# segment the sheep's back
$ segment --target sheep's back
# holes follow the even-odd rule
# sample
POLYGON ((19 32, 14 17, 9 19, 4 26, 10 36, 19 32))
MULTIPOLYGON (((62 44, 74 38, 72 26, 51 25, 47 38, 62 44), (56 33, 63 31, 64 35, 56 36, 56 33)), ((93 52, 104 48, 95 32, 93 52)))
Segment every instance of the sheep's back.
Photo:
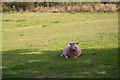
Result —
POLYGON ((64 48, 63 53, 64 54, 66 54, 68 50, 70 47, 70 45, 68 45, 64 48))
POLYGON ((78 56, 82 55, 81 54, 81 50, 77 45, 78 52, 78 56))

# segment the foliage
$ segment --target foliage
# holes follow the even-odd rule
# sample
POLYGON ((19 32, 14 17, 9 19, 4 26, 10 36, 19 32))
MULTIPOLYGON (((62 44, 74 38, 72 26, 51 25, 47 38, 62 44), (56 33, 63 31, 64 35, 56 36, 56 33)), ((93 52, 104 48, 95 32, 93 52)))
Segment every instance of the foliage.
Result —
POLYGON ((11 11, 12 7, 11 9, 11 3, 2 3, 2 8, 3 12, 7 11, 11 11))
MULTIPOLYGON (((88 3, 90 2, 4 2, 2 3, 3 11, 3 12, 10 11, 39 11, 39 9, 35 10, 35 8, 44 7, 45 8, 46 6, 49 10, 49 7, 55 7, 55 9, 57 5, 58 8, 64 7, 65 8, 64 12, 67 12, 66 9, 67 6, 71 6, 72 7, 76 6, 79 7, 79 11, 80 13, 81 11, 80 10, 87 11, 85 10, 81 7, 85 5, 86 6, 90 6, 94 7, 92 9, 94 10, 94 8, 97 4, 98 7, 101 3, 99 2, 95 3, 97 2, 88 3)), ((115 7, 116 9, 119 5, 118 4, 120 3, 116 3, 112 2, 114 3, 102 3, 103 4, 110 4, 108 5, 112 4, 117 5, 115 7)), ((89 12, 91 12, 91 10, 86 10, 89 12)), ((75 11, 73 8, 71 11, 75 11)), ((64 11, 60 11, 58 12, 62 12, 64 11)), ((112 8, 111 6, 110 8, 112 8)))

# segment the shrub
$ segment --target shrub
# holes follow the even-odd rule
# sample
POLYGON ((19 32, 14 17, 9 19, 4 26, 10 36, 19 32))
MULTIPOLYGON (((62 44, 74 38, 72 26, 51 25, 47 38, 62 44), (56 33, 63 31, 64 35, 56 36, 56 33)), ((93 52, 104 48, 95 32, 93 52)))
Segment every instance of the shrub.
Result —
POLYGON ((119 10, 119 4, 115 3, 106 3, 108 4, 100 3, 90 3, 86 2, 84 3, 80 2, 82 3, 78 2, 79 3, 74 2, 74 3, 71 2, 67 3, 69 2, 64 3, 60 2, 62 3, 49 2, 51 3, 45 2, 38 2, 40 3, 34 2, 36 3, 32 2, 8 2, 10 3, 4 2, 3 4, 2 2, 3 12, 8 11, 22 11, 20 12, 25 11, 40 12, 102 12, 111 11, 115 11, 119 10))

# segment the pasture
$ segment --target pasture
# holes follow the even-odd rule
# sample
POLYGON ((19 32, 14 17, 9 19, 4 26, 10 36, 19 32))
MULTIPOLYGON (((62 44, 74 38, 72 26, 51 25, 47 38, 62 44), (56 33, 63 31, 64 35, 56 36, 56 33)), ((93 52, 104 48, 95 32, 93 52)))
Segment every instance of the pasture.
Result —
POLYGON ((117 78, 118 76, 118 14, 117 12, 97 13, 89 13, 85 12, 81 13, 48 13, 28 12, 4 12, 6 13, 2 13, 2 74, 3 78, 117 78), (79 42, 78 46, 81 48, 82 52, 81 56, 77 58, 71 58, 67 59, 64 57, 60 57, 65 46, 69 44, 69 42, 79 42))

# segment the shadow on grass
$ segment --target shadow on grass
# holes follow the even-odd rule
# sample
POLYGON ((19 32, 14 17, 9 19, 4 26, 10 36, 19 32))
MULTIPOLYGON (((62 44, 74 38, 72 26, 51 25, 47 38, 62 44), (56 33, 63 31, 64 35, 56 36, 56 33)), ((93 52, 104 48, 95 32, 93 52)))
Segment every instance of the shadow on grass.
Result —
POLYGON ((70 77, 68 76, 75 77, 88 77, 86 78, 95 77, 101 77, 105 78, 116 77, 118 76, 118 68, 117 64, 118 58, 118 48, 113 48, 111 49, 82 49, 82 53, 80 57, 76 58, 71 58, 67 59, 64 57, 60 57, 61 53, 62 55, 62 50, 46 50, 42 51, 38 49, 20 49, 4 51, 2 52, 3 72, 3 77, 10 78, 16 78, 20 77, 22 78, 26 77, 31 78, 55 77, 53 78, 60 77, 70 77))
MULTIPOLYGON (((37 55, 44 57, 52 55, 51 57, 60 57, 60 56, 63 52, 63 50, 42 50, 44 51, 37 49, 17 49, 13 50, 3 51, 2 52, 3 57, 5 54, 6 56, 13 55, 26 55, 30 56, 28 55, 39 56, 37 55)), ((96 56, 111 55, 118 55, 118 48, 114 48, 110 49, 81 49, 82 52, 80 57, 85 55, 86 56, 96 56)))

